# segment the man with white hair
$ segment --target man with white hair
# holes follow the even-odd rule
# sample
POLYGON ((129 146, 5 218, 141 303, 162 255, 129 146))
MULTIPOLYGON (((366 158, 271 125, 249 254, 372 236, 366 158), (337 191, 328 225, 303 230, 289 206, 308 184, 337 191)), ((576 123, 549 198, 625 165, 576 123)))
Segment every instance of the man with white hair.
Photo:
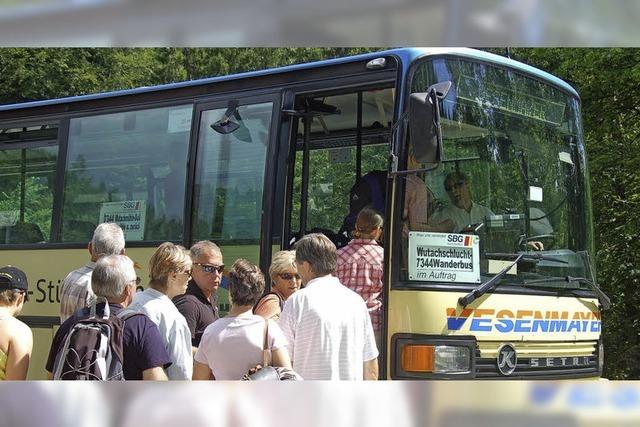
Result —
POLYGON ((61 323, 71 316, 76 310, 90 306, 95 296, 91 288, 91 276, 96 262, 100 257, 108 255, 125 254, 125 243, 124 234, 120 226, 114 223, 101 223, 95 229, 92 240, 88 244, 88 250, 90 254, 90 261, 84 266, 69 273, 65 278, 62 283, 60 295, 60 317, 61 323))
MULTIPOLYGON (((143 314, 137 314, 123 320, 124 324, 122 331, 122 371, 125 380, 167 380, 164 369, 171 365, 171 359, 166 350, 158 328, 153 321, 143 314)), ((105 315, 106 304, 109 304, 109 313, 117 316, 120 311, 129 306, 136 291, 137 279, 132 260, 123 255, 110 255, 99 258, 95 264, 91 277, 91 286, 97 300, 95 308, 96 317, 105 315)), ((78 321, 88 319, 91 314, 91 308, 84 308, 77 311, 61 325, 54 336, 46 366, 50 379, 55 368, 56 356, 65 348, 65 341, 69 332, 78 321)))

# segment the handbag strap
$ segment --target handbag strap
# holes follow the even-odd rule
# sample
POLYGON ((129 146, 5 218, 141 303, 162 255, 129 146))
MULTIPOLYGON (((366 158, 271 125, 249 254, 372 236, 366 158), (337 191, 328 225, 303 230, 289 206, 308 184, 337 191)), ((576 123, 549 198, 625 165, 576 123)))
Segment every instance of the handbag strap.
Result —
POLYGON ((268 344, 268 320, 264 318, 265 324, 264 328, 263 345, 263 365, 261 366, 265 367, 270 366, 271 353, 268 344))

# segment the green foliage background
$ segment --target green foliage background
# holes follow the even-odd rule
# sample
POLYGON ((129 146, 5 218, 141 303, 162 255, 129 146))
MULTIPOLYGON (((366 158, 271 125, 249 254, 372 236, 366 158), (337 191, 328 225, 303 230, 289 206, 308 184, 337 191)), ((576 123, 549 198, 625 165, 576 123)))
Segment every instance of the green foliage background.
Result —
MULTIPOLYGON (((640 49, 532 49, 516 48, 509 51, 512 58, 545 70, 572 84, 581 95, 590 171, 595 223, 598 275, 600 284, 612 299, 613 307, 603 314, 605 347, 605 377, 613 379, 640 379, 640 289, 639 234, 640 228, 640 149, 640 49)), ((52 49, 0 48, 0 104, 69 96, 181 81, 359 53, 372 49, 349 48, 286 48, 276 49, 256 48, 189 49, 185 48, 129 49, 56 48, 52 49)), ((489 49, 504 56, 506 49, 489 49)))

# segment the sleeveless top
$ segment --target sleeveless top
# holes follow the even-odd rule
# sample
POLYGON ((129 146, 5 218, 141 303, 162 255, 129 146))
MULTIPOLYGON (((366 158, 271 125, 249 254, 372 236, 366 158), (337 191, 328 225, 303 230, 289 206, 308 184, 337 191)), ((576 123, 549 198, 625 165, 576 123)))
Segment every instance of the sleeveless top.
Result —
POLYGON ((6 372, 7 356, 1 349, 0 352, 0 380, 5 380, 6 378, 6 372))

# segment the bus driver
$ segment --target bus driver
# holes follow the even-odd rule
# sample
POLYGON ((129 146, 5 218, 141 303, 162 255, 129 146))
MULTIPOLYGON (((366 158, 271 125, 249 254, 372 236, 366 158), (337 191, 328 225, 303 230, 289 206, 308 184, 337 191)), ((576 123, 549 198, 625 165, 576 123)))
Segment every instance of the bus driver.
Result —
POLYGON ((455 171, 448 174, 445 179, 444 186, 452 203, 447 207, 434 213, 434 221, 438 222, 448 218, 452 220, 455 224, 451 229, 446 231, 458 233, 468 225, 481 223, 485 221, 486 217, 494 215, 492 211, 488 208, 471 200, 470 190, 467 177, 463 172, 455 171))

